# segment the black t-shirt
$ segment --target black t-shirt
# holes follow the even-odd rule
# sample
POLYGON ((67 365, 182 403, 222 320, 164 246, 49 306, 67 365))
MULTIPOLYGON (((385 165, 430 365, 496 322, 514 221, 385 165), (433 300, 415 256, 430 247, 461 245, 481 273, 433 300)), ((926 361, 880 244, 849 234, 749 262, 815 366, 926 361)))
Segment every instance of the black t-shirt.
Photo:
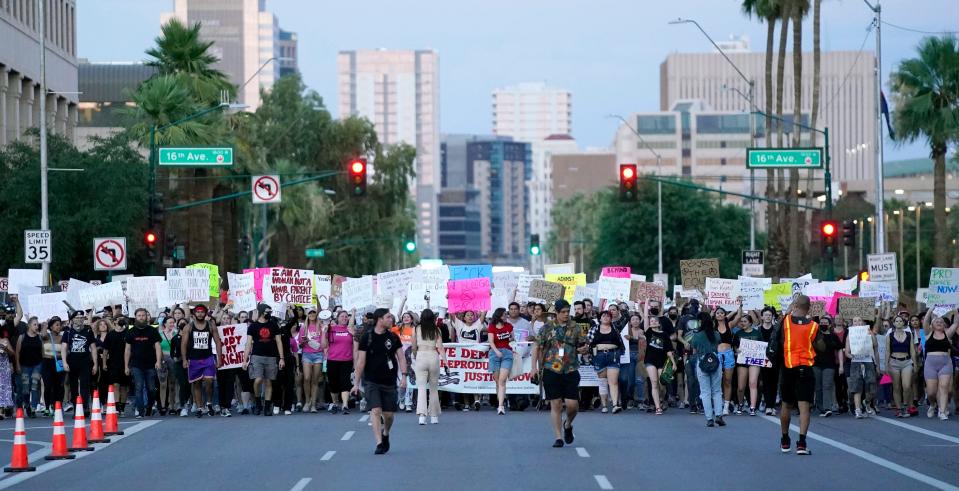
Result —
POLYGON ((124 353, 126 345, 126 330, 122 331, 110 330, 107 334, 102 346, 109 353, 108 364, 112 366, 122 367, 124 362, 124 353))
POLYGON ((160 335, 157 329, 151 326, 142 328, 134 327, 126 331, 126 337, 125 341, 130 347, 131 352, 130 361, 130 366, 141 369, 150 369, 154 367, 157 361, 155 345, 161 341, 160 335))
POLYGON ((43 343, 39 335, 31 336, 25 334, 20 342, 20 365, 24 367, 30 367, 38 365, 42 363, 43 351, 43 343))
POLYGON ((292 353, 291 340, 293 336, 293 329, 298 326, 299 322, 300 321, 294 320, 286 322, 280 329, 281 341, 285 359, 290 360, 293 358, 292 353))
POLYGON ((358 350, 366 352, 366 361, 364 373, 364 380, 381 385, 396 386, 398 370, 398 364, 396 353, 401 347, 401 341, 397 335, 387 330, 382 334, 377 334, 374 328, 360 338, 358 350))
POLYGON ((645 362, 659 367, 663 365, 668 357, 667 353, 674 350, 668 335, 664 332, 658 332, 648 328, 645 333, 647 340, 647 346, 645 358, 645 362))
POLYGON ((95 336, 92 330, 89 326, 84 326, 78 330, 71 327, 63 334, 61 342, 67 345, 67 352, 70 364, 79 361, 91 361, 90 346, 95 345, 95 336))
POLYGON ((272 318, 265 323, 257 321, 252 322, 247 331, 252 343, 251 355, 257 356, 278 358, 279 354, 276 342, 275 337, 281 333, 279 326, 276 320, 272 318))

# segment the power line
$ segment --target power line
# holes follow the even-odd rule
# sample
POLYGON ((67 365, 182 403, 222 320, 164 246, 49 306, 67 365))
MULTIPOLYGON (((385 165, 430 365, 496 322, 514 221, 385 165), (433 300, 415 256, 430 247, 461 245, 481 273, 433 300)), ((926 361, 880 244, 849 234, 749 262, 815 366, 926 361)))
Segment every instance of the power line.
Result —
POLYGON ((888 22, 889 21, 882 21, 884 25, 905 31, 922 34, 937 35, 954 35, 959 34, 959 31, 930 31, 908 27, 903 26, 888 22))
POLYGON ((866 33, 858 51, 853 64, 851 64, 840 85, 830 96, 829 100, 822 105, 820 112, 823 113, 842 91, 845 87, 854 69, 858 64, 865 47, 875 25, 871 23, 866 30, 866 33))

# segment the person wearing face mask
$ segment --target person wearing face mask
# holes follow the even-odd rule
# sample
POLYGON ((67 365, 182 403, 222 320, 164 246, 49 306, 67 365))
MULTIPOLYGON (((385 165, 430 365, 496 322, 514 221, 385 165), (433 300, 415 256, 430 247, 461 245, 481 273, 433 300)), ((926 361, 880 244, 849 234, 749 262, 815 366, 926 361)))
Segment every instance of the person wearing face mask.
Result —
POLYGON ((43 362, 42 376, 44 393, 43 397, 46 404, 45 417, 52 414, 54 404, 58 401, 62 403, 64 398, 64 383, 63 360, 60 355, 59 348, 61 342, 62 320, 58 317, 52 317, 46 324, 42 325, 40 333, 43 344, 43 362))
POLYGON ((704 318, 700 309, 700 304, 697 299, 693 299, 683 309, 683 315, 679 317, 676 331, 677 349, 681 354, 677 358, 684 358, 684 378, 686 382, 686 388, 684 404, 688 405, 690 414, 703 413, 704 407, 700 397, 700 391, 699 382, 696 370, 697 359, 692 354, 691 339, 701 329, 704 318))
POLYGON ((68 374, 68 378, 72 395, 80 396, 85 406, 90 405, 90 392, 91 374, 96 374, 99 368, 97 360, 95 344, 95 336, 90 326, 86 324, 87 320, 84 316, 82 311, 74 311, 71 315, 71 327, 63 335, 61 345, 61 355, 64 362, 64 369, 68 374))
POLYGON ((249 370, 250 378, 254 380, 254 395, 256 399, 254 413, 269 416, 273 416, 272 387, 272 382, 277 379, 278 369, 286 366, 282 338, 278 321, 272 315, 272 309, 269 305, 261 303, 257 307, 258 314, 257 319, 251 323, 249 328, 243 368, 249 370))
POLYGON ((893 398, 895 405, 896 418, 910 417, 916 409, 911 405, 912 383, 916 357, 915 345, 913 341, 912 333, 906 330, 906 319, 897 315, 893 320, 893 331, 888 336, 888 346, 886 352, 886 363, 887 373, 892 378, 893 398))
MULTIPOLYGON (((205 394, 206 414, 210 416, 214 415, 213 406, 213 382, 222 360, 222 347, 218 332, 212 320, 207 317, 208 311, 205 305, 198 305, 194 310, 194 321, 188 323, 181 334, 181 352, 185 354, 182 365, 188 372, 188 381, 192 386, 192 392, 194 403, 194 413, 197 418, 204 416, 203 406, 205 394), (214 346, 218 355, 214 358, 214 346)), ((185 404, 181 411, 181 416, 189 412, 185 404)))
MULTIPOLYGON (((773 417, 776 413, 776 403, 779 380, 779 366, 774 360, 769 359, 766 367, 761 368, 760 375, 763 400, 760 408, 765 410, 765 415, 773 417)), ((761 311, 759 329, 763 341, 769 342, 774 331, 777 314, 774 307, 766 306, 761 311)))
POLYGON ((126 346, 124 354, 125 374, 133 377, 134 385, 134 401, 137 411, 137 419, 148 416, 155 402, 154 398, 157 374, 162 358, 162 354, 160 346, 161 338, 159 332, 148 323, 149 315, 147 309, 140 308, 135 311, 134 326, 126 331, 126 346))
POLYGON ((836 398, 835 379, 837 368, 837 352, 842 349, 843 343, 832 330, 833 319, 827 315, 819 317, 819 324, 821 335, 825 343, 826 350, 822 352, 817 352, 814 360, 813 371, 815 378, 815 397, 820 417, 828 417, 832 416, 836 398))

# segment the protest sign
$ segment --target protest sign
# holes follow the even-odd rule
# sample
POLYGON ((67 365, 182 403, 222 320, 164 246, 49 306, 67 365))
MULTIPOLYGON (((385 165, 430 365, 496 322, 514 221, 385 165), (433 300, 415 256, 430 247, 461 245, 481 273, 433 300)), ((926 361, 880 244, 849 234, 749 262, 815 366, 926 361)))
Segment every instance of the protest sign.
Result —
POLYGON ((876 349, 878 358, 879 370, 880 373, 886 372, 886 359, 889 346, 889 339, 888 334, 875 334, 876 344, 876 349))
MULTIPOLYGON (((866 356, 873 352, 873 347, 872 338, 869 332, 869 326, 851 326, 848 328, 849 338, 849 343, 850 351, 854 357, 859 356, 866 356)), ((840 301, 840 308, 846 302, 840 301)), ((844 301, 849 301, 847 297, 844 301)), ((851 320, 851 317, 846 318, 851 320)))
POLYGON ((494 311, 498 308, 508 309, 509 303, 513 301, 514 290, 506 287, 498 287, 494 286, 492 289, 490 310, 494 311))
POLYGON ((511 290, 515 290, 518 285, 519 277, 520 273, 509 271, 501 271, 499 272, 494 272, 492 286, 495 288, 503 288, 511 290))
POLYGON ((564 288, 562 284, 547 281, 539 279, 533 279, 530 285, 527 300, 545 304, 548 309, 552 307, 555 301, 564 297, 564 288))
POLYGON ((188 265, 187 268, 194 269, 203 269, 209 272, 209 297, 212 298, 218 297, 220 292, 220 281, 221 279, 218 266, 210 263, 195 263, 197 264, 188 265))
POLYGON ((719 260, 715 258, 707 259, 693 259, 680 261, 680 269, 683 289, 692 289, 703 290, 705 286, 705 280, 709 277, 720 277, 719 264, 719 260))
POLYGON ((653 300, 663 302, 665 297, 665 287, 659 283, 640 281, 631 281, 629 299, 632 301, 645 303, 653 300))
POLYGON ((918 304, 923 304, 923 305, 927 304, 928 298, 927 298, 929 290, 928 288, 917 288, 915 299, 918 304))
POLYGON ((602 276, 613 278, 631 278, 631 267, 627 266, 607 266, 602 268, 601 275, 602 276))
POLYGON ((21 293, 21 287, 26 286, 31 287, 43 285, 43 275, 41 269, 9 269, 8 274, 8 283, 7 292, 11 295, 16 295, 21 293))
POLYGON ((860 287, 859 296, 862 298, 876 298, 876 305, 877 307, 881 301, 892 302, 897 300, 896 290, 891 283, 874 281, 864 281, 866 280, 860 282, 860 287))
POLYGON ((763 298, 765 290, 771 287, 771 278, 759 278, 743 276, 739 276, 739 293, 742 298, 744 311, 757 310, 761 310, 764 306, 763 298))
POLYGON ((653 276, 653 282, 662 285, 667 291, 669 287, 668 280, 668 274, 664 273, 655 273, 653 276))
POLYGON ((646 275, 631 274, 630 277, 631 281, 644 282, 648 281, 647 280, 646 275))
POLYGON ((421 280, 422 276, 421 269, 417 267, 393 271, 376 274, 377 282, 377 293, 381 295, 397 296, 401 296, 405 294, 410 283, 421 280))
POLYGON ((489 278, 482 277, 462 280, 451 280, 448 284, 448 312, 455 313, 470 311, 489 311, 491 302, 490 292, 490 282, 489 278))
POLYGON ((314 274, 312 270, 304 270, 285 268, 277 268, 272 271, 269 280, 269 293, 264 288, 264 297, 268 295, 273 304, 312 305, 313 293, 312 289, 314 274))
POLYGON ((764 367, 769 366, 766 355, 767 342, 744 339, 740 340, 740 348, 737 357, 737 363, 747 365, 764 367))
POLYGON ((777 308, 781 308, 781 304, 780 297, 785 296, 792 296, 793 283, 785 282, 783 283, 771 284, 768 289, 765 290, 763 294, 763 301, 764 305, 772 306, 777 308))
MULTIPOLYGON (((489 372, 488 353, 489 346, 485 344, 466 344, 444 343, 446 358, 445 362, 441 362, 442 367, 448 369, 448 374, 445 369, 440 371, 439 382, 439 390, 455 393, 476 394, 496 394, 496 385, 493 374, 489 372)), ((520 359, 517 355, 513 362, 522 366, 519 376, 512 377, 507 381, 506 394, 520 394, 533 395, 541 393, 539 386, 530 383, 531 357, 527 354, 520 359)), ((415 381, 410 377, 410 388, 416 389, 415 381)), ((516 353, 522 352, 517 345, 516 353)))
POLYGON ((314 295, 317 300, 317 304, 320 309, 329 309, 332 304, 332 283, 333 277, 330 275, 314 275, 314 295))
POLYGON ((599 298, 607 300, 618 301, 629 300, 630 294, 631 281, 629 277, 617 277, 601 276, 597 283, 597 293, 599 298))
POLYGON ((932 268, 929 281, 929 285, 926 300, 926 304, 931 307, 952 306, 959 304, 959 268, 932 268))
MULTIPOLYGON (((219 370, 223 370, 242 367, 244 359, 245 348, 248 336, 248 324, 235 324, 233 325, 227 325, 217 326, 219 336, 221 340, 223 355, 223 362, 219 370)), ((195 331, 193 335, 200 334, 200 331, 195 331)))
POLYGON ((334 274, 332 275, 331 288, 331 303, 334 305, 338 305, 342 306, 342 285, 348 278, 343 276, 334 274))
POLYGON ((244 269, 243 273, 254 273, 254 289, 257 301, 262 301, 263 297, 262 293, 263 291, 263 281, 268 278, 272 270, 278 268, 264 267, 265 268, 244 269))
POLYGON ((63 292, 56 293, 34 294, 29 296, 26 303, 29 310, 26 312, 28 316, 36 316, 40 322, 47 322, 47 320, 54 316, 64 319, 68 319, 68 307, 64 302, 67 298, 67 293, 63 292))
POLYGON ((707 278, 705 282, 704 291, 706 305, 711 306, 720 306, 727 311, 733 311, 737 309, 739 305, 738 298, 739 296, 737 280, 718 278, 707 278))
POLYGON ((594 300, 598 298, 597 293, 597 288, 595 284, 588 284, 584 286, 582 285, 575 287, 573 297, 573 302, 578 301, 587 300, 585 299, 594 300))
POLYGON ((449 280, 459 280, 479 278, 486 278, 493 281, 492 265, 487 264, 485 265, 459 265, 449 266, 449 280))
POLYGON ((560 275, 575 274, 575 263, 563 263, 561 264, 550 264, 544 266, 544 275, 560 275))
POLYGON ((168 268, 166 272, 170 299, 175 303, 200 302, 208 302, 210 297, 209 274, 207 269, 189 268, 168 268))
POLYGON ((348 311, 355 309, 359 311, 374 305, 375 300, 374 295, 373 279, 372 275, 360 278, 348 278, 342 285, 342 304, 344 309, 348 311))
POLYGON ((536 279, 543 279, 543 275, 519 274, 515 296, 515 301, 522 303, 526 303, 528 300, 530 286, 532 281, 536 279))
POLYGON ((564 288, 564 293, 563 298, 569 302, 572 302, 575 287, 581 285, 586 285, 586 276, 583 272, 578 274, 547 274, 545 279, 549 282, 562 284, 564 288))
POLYGON ((229 291, 229 301, 233 303, 233 312, 251 311, 256 310, 255 281, 255 276, 253 272, 240 274, 228 273, 229 291))
POLYGON ((875 300, 871 298, 849 297, 842 297, 838 299, 838 315, 851 322, 856 316, 866 321, 871 321, 875 319, 876 309, 875 300))
POLYGON ((161 276, 148 276, 146 277, 132 277, 127 280, 126 296, 127 298, 127 308, 129 312, 133 313, 140 308, 145 308, 154 318, 158 315, 162 307, 166 307, 168 305, 161 305, 158 301, 158 290, 164 286, 165 279, 161 276))
POLYGON ((93 288, 92 284, 72 278, 68 279, 68 287, 66 291, 67 295, 67 302, 76 309, 79 309, 81 305, 81 301, 79 296, 79 292, 87 288, 93 288))
POLYGON ((826 314, 825 308, 828 300, 811 300, 810 305, 809 316, 814 317, 820 317, 826 314))
POLYGON ((851 297, 852 295, 839 292, 835 292, 827 303, 825 308, 827 313, 830 315, 835 316, 838 314, 838 302, 840 298, 847 297, 851 297))
POLYGON ((426 284, 421 282, 414 282, 407 285, 406 300, 406 309, 418 313, 430 307, 430 304, 427 299, 429 294, 428 289, 426 284))
POLYGON ((791 282, 792 284, 792 293, 794 297, 800 294, 809 294, 805 292, 811 285, 818 284, 819 280, 813 278, 811 274, 807 274, 798 278, 792 279, 781 279, 780 283, 791 282))
POLYGON ((425 269, 422 270, 422 281, 426 287, 426 294, 429 298, 430 309, 447 308, 447 286, 451 276, 450 270, 448 266, 443 265, 438 267, 425 269))
POLYGON ((125 303, 123 289, 121 283, 107 283, 98 286, 92 287, 79 291, 80 308, 84 310, 91 309, 97 311, 101 310, 105 307, 119 305, 125 303))

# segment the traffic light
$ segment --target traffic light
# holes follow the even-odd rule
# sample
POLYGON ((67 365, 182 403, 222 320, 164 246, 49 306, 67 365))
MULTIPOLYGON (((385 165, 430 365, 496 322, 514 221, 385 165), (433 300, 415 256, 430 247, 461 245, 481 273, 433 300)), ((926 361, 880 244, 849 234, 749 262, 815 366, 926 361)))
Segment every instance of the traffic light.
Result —
POLYGON ((619 175, 619 183, 620 181, 619 193, 620 201, 637 201, 637 164, 620 164, 619 175))
POLYGON ((153 230, 148 230, 144 235, 144 244, 147 251, 148 257, 152 259, 156 257, 156 248, 158 240, 158 234, 153 230))
POLYGON ((864 281, 868 281, 870 277, 868 270, 862 270, 861 272, 860 270, 858 277, 860 282, 864 281))
POLYGON ((406 252, 411 254, 415 252, 417 248, 416 242, 414 240, 410 239, 405 241, 404 248, 406 252))
POLYGON ((856 244, 856 239, 857 229, 856 225, 853 220, 845 220, 842 225, 843 231, 843 245, 847 247, 854 247, 856 244))
POLYGON ((350 161, 348 170, 349 174, 351 189, 351 194, 354 196, 361 196, 366 193, 367 183, 367 164, 366 159, 358 158, 350 161))
POLYGON ((822 222, 820 227, 821 243, 821 248, 823 256, 827 257, 831 257, 835 254, 836 248, 836 240, 838 229, 836 221, 827 220, 822 222))
POLYGON ((536 256, 540 255, 541 251, 540 244, 540 238, 539 234, 532 234, 530 240, 530 255, 536 256))

